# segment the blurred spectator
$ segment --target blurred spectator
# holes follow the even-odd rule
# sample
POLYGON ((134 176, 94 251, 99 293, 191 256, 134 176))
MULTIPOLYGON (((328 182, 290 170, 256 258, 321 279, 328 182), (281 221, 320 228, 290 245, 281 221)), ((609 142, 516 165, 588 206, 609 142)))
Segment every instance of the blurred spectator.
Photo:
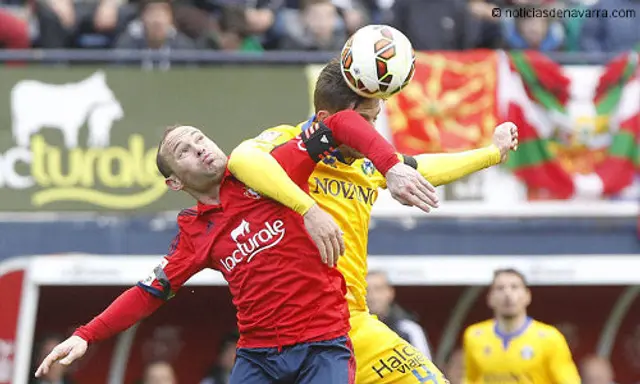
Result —
POLYGON ((508 18, 504 19, 504 32, 505 48, 518 50, 531 49, 537 50, 545 52, 560 50, 563 45, 565 36, 562 24, 558 21, 551 18, 539 17, 526 17, 522 18, 508 18))
POLYGON ((339 14, 344 21, 347 34, 350 35, 363 26, 367 24, 366 10, 363 4, 358 0, 332 0, 332 2, 336 7, 339 14))
POLYGON ((22 20, 15 16, 7 10, 0 9, 0 49, 25 49, 30 47, 30 38, 27 24, 22 20))
POLYGON ((125 0, 33 0, 35 14, 38 21, 38 30, 37 45, 43 48, 91 47, 96 48, 108 47, 119 33, 125 29, 128 22, 135 17, 135 10, 125 4, 125 0))
POLYGON ((585 20, 582 26, 580 41, 580 46, 583 51, 604 52, 620 52, 632 49, 640 42, 640 24, 637 19, 640 14, 640 0, 608 0, 604 1, 600 1, 591 9, 598 10, 607 10, 610 17, 592 17, 585 20), (629 10, 635 11, 635 17, 612 17, 612 11, 629 10))
MULTIPOLYGON (((71 384, 73 383, 67 375, 68 366, 56 363, 54 363, 47 374, 38 379, 34 379, 30 382, 33 384, 71 384)), ((36 366, 60 343, 66 339, 60 335, 49 335, 44 337, 36 349, 35 361, 36 366)))
POLYGON ((140 5, 140 19, 130 23, 125 33, 121 35, 116 43, 115 47, 119 49, 195 49, 195 43, 185 35, 180 32, 174 27, 173 16, 170 0, 143 0, 140 5))
POLYGON ((228 51, 261 51, 262 47, 259 40, 254 36, 250 34, 246 20, 244 8, 237 6, 228 6, 223 9, 219 21, 219 30, 216 34, 211 34, 204 39, 204 45, 208 48, 218 49, 228 51))
POLYGON ((612 366, 610 362, 604 358, 593 355, 583 359, 580 368, 580 375, 582 380, 582 384, 614 384, 614 375, 612 366))
POLYGON ((464 353, 462 349, 455 349, 451 354, 445 363, 444 369, 444 373, 447 378, 451 384, 462 384, 464 380, 465 374, 464 357, 464 353))
MULTIPOLYGON (((267 42, 275 39, 272 32, 278 11, 282 8, 285 0, 176 0, 175 8, 176 24, 180 30, 195 40, 215 40, 219 39, 218 33, 225 33, 223 22, 225 10, 231 9, 242 10, 243 15, 242 28, 245 39, 250 35, 263 37, 267 42)), ((236 16, 233 20, 241 20, 236 16)))
POLYGON ((180 354, 184 345, 181 327, 171 325, 157 326, 153 331, 153 333, 149 339, 145 340, 142 346, 142 350, 143 360, 146 362, 162 361, 171 362, 175 361, 180 354))
POLYGON ((390 284, 386 274, 381 271, 373 271, 368 274, 367 279, 368 288, 367 293, 367 302, 372 314, 376 315, 381 321, 425 355, 427 358, 431 359, 431 355, 426 335, 420 325, 412 319, 410 315, 395 302, 395 290, 390 284))
POLYGON ((404 33, 412 42, 415 50, 457 50, 464 49, 472 45, 467 29, 468 13, 468 5, 466 0, 395 0, 392 10, 394 17, 391 24, 404 33))
POLYGON ((500 19, 493 16, 492 12, 493 8, 504 5, 499 0, 491 2, 483 0, 469 0, 468 5, 468 9, 470 16, 468 19, 466 29, 469 36, 469 40, 467 44, 469 48, 491 48, 496 49, 501 47, 502 41, 502 32, 500 19))
POLYGON ((361 0, 363 9, 369 14, 370 23, 375 24, 390 24, 393 20, 392 7, 394 3, 394 0, 361 0))
POLYGON ((147 365, 144 374, 142 384, 177 384, 175 373, 173 368, 168 362, 164 361, 157 361, 147 365))
POLYGON ((343 22, 338 15, 336 6, 329 0, 301 0, 301 7, 299 11, 295 10, 284 10, 282 13, 282 22, 285 28, 280 47, 281 49, 296 50, 331 50, 338 51, 342 48, 347 37, 346 30, 343 22))
POLYGON ((636 373, 640 373, 640 325, 637 325, 631 333, 624 335, 623 340, 625 340, 625 359, 628 366, 633 369, 636 373))
POLYGON ((236 346, 239 338, 237 333, 231 333, 224 336, 221 341, 219 347, 217 359, 216 363, 206 377, 200 384, 228 384, 231 371, 234 365, 236 354, 236 346))

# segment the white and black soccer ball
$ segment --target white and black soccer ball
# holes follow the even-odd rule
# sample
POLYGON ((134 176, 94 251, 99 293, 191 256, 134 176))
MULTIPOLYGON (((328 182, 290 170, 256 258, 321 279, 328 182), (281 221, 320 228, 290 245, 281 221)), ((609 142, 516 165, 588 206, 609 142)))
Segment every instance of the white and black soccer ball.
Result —
POLYGON ((415 70, 415 53, 409 39, 400 31, 390 26, 384 25, 368 25, 355 32, 346 42, 341 53, 341 68, 344 79, 352 90, 363 97, 372 98, 381 98, 386 99, 402 90, 412 80, 415 70))

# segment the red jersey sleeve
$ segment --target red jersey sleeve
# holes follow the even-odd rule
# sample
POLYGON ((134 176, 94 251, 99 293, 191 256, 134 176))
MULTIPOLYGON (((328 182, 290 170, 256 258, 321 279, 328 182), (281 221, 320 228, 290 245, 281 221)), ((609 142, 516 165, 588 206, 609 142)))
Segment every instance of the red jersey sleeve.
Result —
POLYGON ((193 275, 205 268, 205 258, 198 258, 183 228, 185 218, 193 215, 193 210, 186 210, 180 213, 178 220, 181 229, 170 245, 168 253, 147 278, 141 281, 134 287, 124 292, 106 309, 87 324, 78 328, 74 334, 90 343, 103 340, 127 329, 148 316, 156 310, 167 300, 174 296, 175 292, 193 275))
POLYGON ((305 185, 317 162, 329 155, 341 144, 345 144, 357 150, 369 158, 383 175, 392 167, 400 161, 392 145, 383 138, 363 117, 353 110, 344 110, 329 117, 323 122, 317 122, 298 136, 273 150, 272 155, 280 164, 294 182, 299 185, 305 185))
POLYGON ((182 218, 194 214, 188 211, 193 210, 186 210, 180 213, 178 220, 181 228, 179 232, 171 242, 168 253, 146 278, 136 285, 156 297, 166 301, 172 298, 179 289, 194 275, 206 268, 206 259, 197 255, 192 244, 189 240, 189 236, 183 228, 189 224, 184 223, 180 223, 182 218))

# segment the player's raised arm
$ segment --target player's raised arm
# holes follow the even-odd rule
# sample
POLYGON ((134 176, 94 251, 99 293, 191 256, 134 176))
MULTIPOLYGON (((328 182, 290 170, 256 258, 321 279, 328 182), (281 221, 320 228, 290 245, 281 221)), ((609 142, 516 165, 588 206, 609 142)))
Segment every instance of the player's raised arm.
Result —
POLYGON ((570 350, 564 337, 555 327, 550 337, 552 341, 549 345, 548 356, 549 368, 554 384, 580 384, 581 380, 576 366, 573 360, 570 350))
POLYGON ((150 315, 172 296, 191 276, 203 269, 204 265, 193 258, 193 249, 187 241, 179 234, 171 244, 169 253, 147 278, 123 293, 110 304, 106 309, 87 324, 78 328, 72 336, 54 348, 45 358, 35 373, 36 378, 47 374, 51 366, 57 362, 67 366, 85 354, 89 344, 107 339, 127 329, 150 315))
POLYGON ((462 178, 468 175, 489 167, 499 164, 505 161, 510 150, 516 150, 518 143, 518 135, 516 126, 512 123, 508 122, 500 125, 495 129, 492 144, 483 148, 455 153, 423 154, 415 156, 402 156, 405 163, 417 169, 429 182, 435 186, 447 184, 462 178))

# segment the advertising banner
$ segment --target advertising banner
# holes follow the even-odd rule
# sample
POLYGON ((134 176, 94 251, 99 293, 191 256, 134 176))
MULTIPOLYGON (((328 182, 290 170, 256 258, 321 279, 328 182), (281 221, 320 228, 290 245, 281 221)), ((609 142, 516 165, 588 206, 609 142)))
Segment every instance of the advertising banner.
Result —
POLYGON ((181 194, 169 193, 162 178, 156 170, 156 150, 165 127, 176 123, 197 126, 210 135, 227 153, 243 139, 248 138, 271 126, 287 122, 294 124, 305 119, 309 100, 299 96, 306 94, 307 86, 303 68, 264 67, 177 69, 166 72, 149 72, 131 68, 108 69, 35 67, 24 69, 6 69, 0 79, 0 211, 84 211, 105 210, 130 212, 175 210, 191 204, 181 194))

